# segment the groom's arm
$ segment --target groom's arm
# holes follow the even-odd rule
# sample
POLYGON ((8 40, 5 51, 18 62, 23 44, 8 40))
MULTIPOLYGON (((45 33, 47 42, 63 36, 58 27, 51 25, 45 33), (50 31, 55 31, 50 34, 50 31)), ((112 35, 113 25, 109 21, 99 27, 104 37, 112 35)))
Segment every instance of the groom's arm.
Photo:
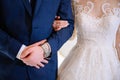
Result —
POLYGON ((71 4, 71 0, 61 0, 57 15, 61 17, 62 20, 67 20, 69 23, 68 27, 64 28, 57 32, 53 32, 49 38, 48 37, 48 42, 51 48, 52 54, 53 56, 55 52, 56 53, 61 47, 71 36, 73 32, 74 27, 72 26, 74 26, 74 22, 72 13, 71 4))
POLYGON ((18 52, 22 45, 22 43, 21 43, 12 37, 6 32, 4 30, 0 29, 0 55, 4 55, 12 59, 13 61, 15 59, 18 52))

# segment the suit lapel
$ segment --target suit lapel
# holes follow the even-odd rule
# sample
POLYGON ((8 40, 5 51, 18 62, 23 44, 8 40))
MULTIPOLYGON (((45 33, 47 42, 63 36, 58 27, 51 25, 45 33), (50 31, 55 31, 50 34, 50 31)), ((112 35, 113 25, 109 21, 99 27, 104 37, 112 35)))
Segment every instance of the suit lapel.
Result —
POLYGON ((42 2, 42 0, 36 0, 36 1, 34 12, 34 16, 39 10, 40 6, 42 2))
POLYGON ((30 2, 29 4, 29 0, 22 0, 26 9, 31 16, 32 16, 32 12, 30 2))

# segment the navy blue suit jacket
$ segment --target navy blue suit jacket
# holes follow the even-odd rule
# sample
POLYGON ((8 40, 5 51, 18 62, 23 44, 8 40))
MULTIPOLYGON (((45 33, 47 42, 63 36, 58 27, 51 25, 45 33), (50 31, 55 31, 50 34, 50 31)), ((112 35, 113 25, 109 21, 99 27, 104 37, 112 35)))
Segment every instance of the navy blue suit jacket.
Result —
POLYGON ((72 34, 73 30, 73 18, 71 8, 71 1, 69 0, 36 0, 36 2, 34 10, 33 11, 28 0, 0 0, 0 80, 56 80, 57 70, 57 52, 60 47, 69 39, 72 34), (52 50, 51 55, 51 59, 50 59, 48 64, 46 64, 44 68, 38 69, 31 67, 27 66, 21 61, 15 58, 22 44, 29 45, 42 40, 45 39, 47 39, 49 44, 50 44, 52 50), (58 15, 64 20, 69 20, 67 21, 71 24, 68 27, 61 30, 57 32, 54 31, 52 27, 53 22, 56 15, 58 15))

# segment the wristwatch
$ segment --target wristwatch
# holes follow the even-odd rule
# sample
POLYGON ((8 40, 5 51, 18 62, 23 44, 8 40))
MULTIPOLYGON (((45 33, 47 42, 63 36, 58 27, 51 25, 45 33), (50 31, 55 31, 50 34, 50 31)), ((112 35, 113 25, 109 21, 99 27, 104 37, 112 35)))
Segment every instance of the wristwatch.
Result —
POLYGON ((51 52, 51 48, 48 42, 45 43, 41 46, 44 52, 44 56, 45 58, 49 57, 51 52))

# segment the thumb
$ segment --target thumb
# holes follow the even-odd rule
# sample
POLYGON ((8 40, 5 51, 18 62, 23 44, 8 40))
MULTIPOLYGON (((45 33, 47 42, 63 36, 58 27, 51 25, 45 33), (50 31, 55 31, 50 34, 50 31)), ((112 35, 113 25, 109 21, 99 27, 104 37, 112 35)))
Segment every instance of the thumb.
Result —
POLYGON ((45 39, 43 40, 35 43, 32 45, 36 46, 44 44, 47 40, 45 39))
POLYGON ((55 20, 59 20, 60 18, 60 16, 55 16, 55 20))
POLYGON ((31 51, 32 50, 27 49, 21 53, 20 58, 21 59, 25 58, 30 55, 31 51))

